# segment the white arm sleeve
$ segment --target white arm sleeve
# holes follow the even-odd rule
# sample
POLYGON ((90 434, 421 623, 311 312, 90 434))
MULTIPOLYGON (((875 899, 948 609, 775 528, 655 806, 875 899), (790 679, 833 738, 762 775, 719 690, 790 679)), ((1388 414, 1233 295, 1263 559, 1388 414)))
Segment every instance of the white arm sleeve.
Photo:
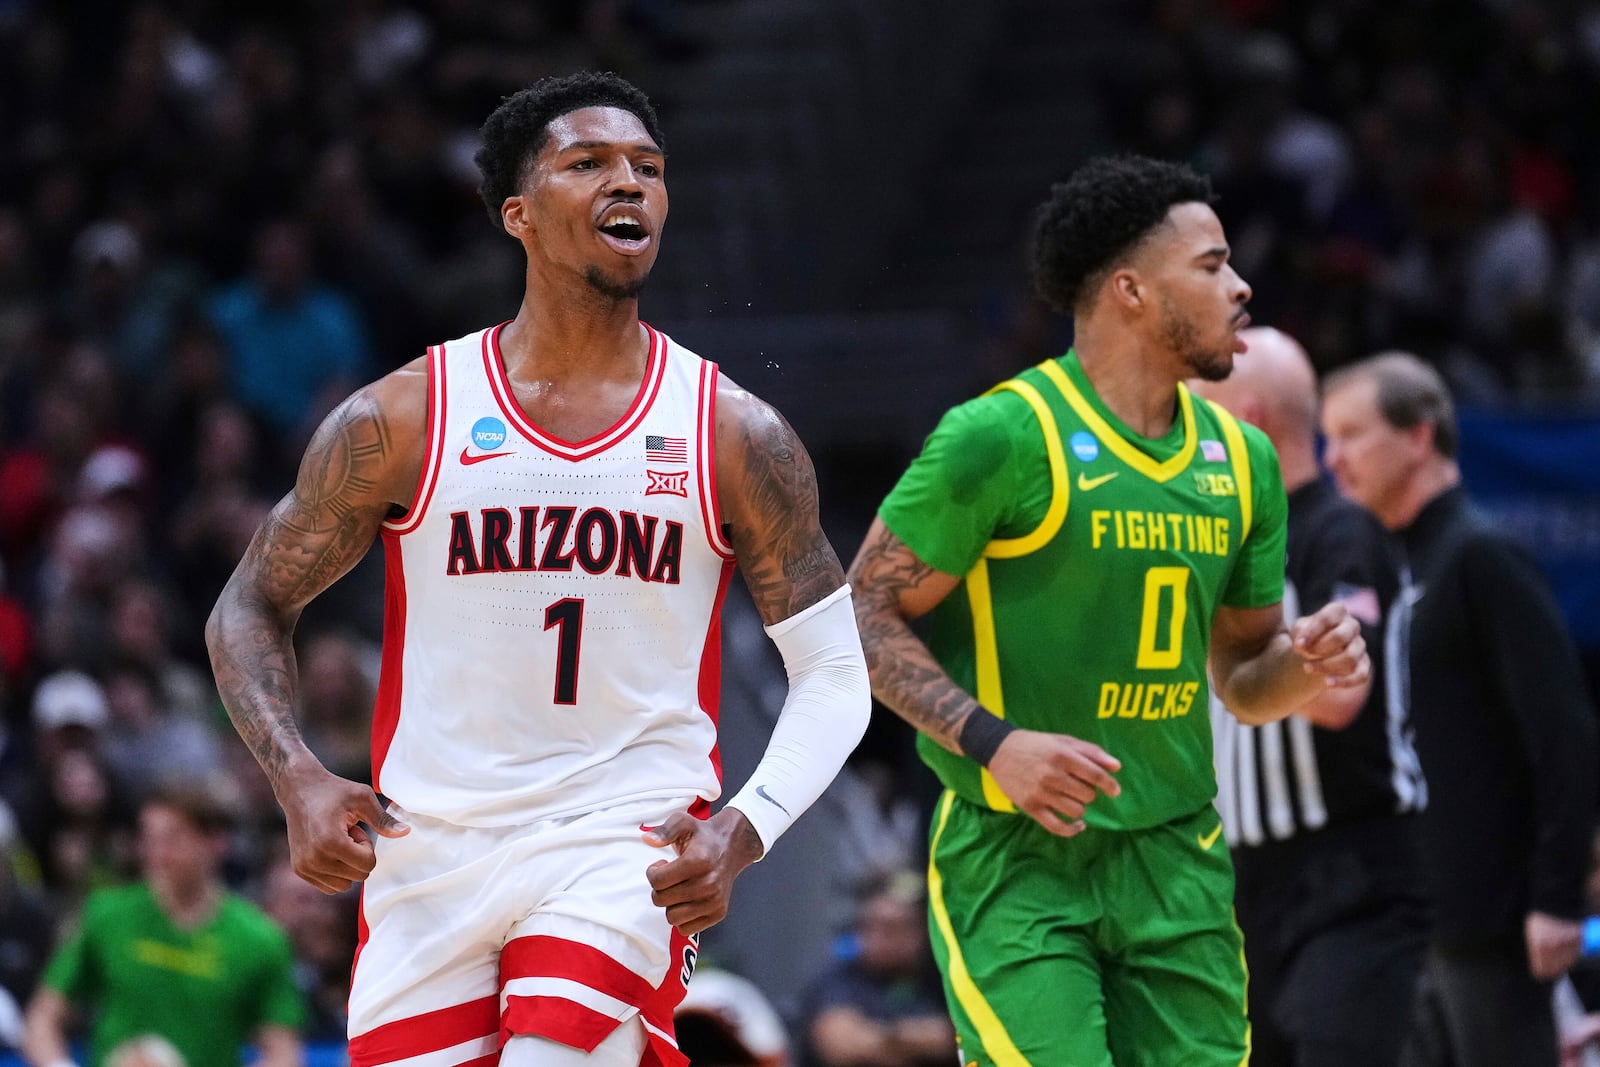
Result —
POLYGON ((762 841, 764 854, 789 826, 822 794, 864 734, 870 714, 870 688, 866 664, 851 602, 848 584, 810 607, 765 629, 782 655, 789 681, 788 695, 762 759, 742 789, 727 802, 746 816, 762 841))

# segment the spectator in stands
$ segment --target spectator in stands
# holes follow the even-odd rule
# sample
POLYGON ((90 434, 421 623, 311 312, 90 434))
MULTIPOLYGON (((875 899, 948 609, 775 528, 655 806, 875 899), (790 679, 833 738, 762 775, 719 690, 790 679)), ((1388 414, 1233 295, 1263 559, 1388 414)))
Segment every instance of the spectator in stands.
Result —
POLYGON ((252 274, 220 290, 210 307, 212 317, 229 350, 235 394, 266 420, 288 444, 300 441, 330 408, 370 374, 366 329, 346 296, 315 281, 307 227, 296 219, 279 219, 266 224, 256 233, 252 274))
POLYGON ((1345 494, 1368 508, 1398 539, 1402 560, 1400 605, 1391 618, 1405 649, 1397 683, 1408 695, 1430 796, 1421 839, 1438 911, 1424 977, 1412 1064, 1464 1067, 1554 1067, 1558 1054, 1550 984, 1574 963, 1580 952, 1585 879, 1596 815, 1596 723, 1573 646, 1547 583, 1528 554, 1474 511, 1461 487, 1452 399, 1439 373, 1411 354, 1386 352, 1343 369, 1326 380, 1322 417, 1328 465, 1345 494))
POLYGON ((126 1040, 152 1033, 168 1039, 194 1067, 239 1067, 246 1042, 256 1044, 262 1067, 300 1067, 303 1060, 300 1032, 305 1008, 293 983, 290 945, 282 930, 255 907, 226 889, 218 876, 231 815, 211 788, 197 782, 172 782, 151 793, 139 810, 139 845, 145 879, 135 885, 98 892, 86 904, 82 921, 52 960, 27 1010, 24 1054, 33 1067, 52 1067, 69 1061, 67 1031, 74 1006, 91 1013, 91 1067, 104 1067, 112 1050, 126 1040))
POLYGON ((161 371, 161 359, 182 306, 196 295, 200 276, 190 267, 150 263, 135 227, 123 219, 104 219, 84 228, 73 244, 73 279, 67 310, 85 340, 107 353, 118 376, 126 383, 149 379, 161 371))
POLYGON ((33 761, 26 773, 4 783, 4 795, 14 811, 23 841, 40 865, 42 880, 63 913, 73 913, 91 888, 117 879, 127 868, 131 805, 125 790, 108 769, 101 749, 109 712, 102 687, 82 671, 60 671, 43 679, 33 695, 33 761))
POLYGON ((181 451, 192 460, 190 477, 178 477, 184 489, 174 502, 167 534, 173 557, 172 566, 185 615, 204 618, 255 531, 274 501, 258 488, 261 463, 257 455, 268 447, 253 418, 233 401, 218 401, 208 405, 196 418, 193 432, 181 451))
MULTIPOLYGON (((10 807, 0 800, 0 1000, 8 1000, 17 1011, 18 1039, 20 1035, 20 1008, 32 995, 53 946, 55 914, 38 888, 22 881, 22 870, 35 865, 19 835, 10 807)), ((8 1047, 5 1026, 0 1025, 0 1048, 8 1047)))
POLYGON ((732 972, 702 965, 697 967, 687 992, 674 1013, 674 1026, 679 1048, 695 1067, 790 1067, 788 1039, 778 1013, 756 984, 732 972))
POLYGON ((938 973, 934 966, 928 938, 923 881, 916 873, 904 870, 877 882, 862 897, 854 930, 853 954, 813 981, 804 998, 801 1024, 809 1067, 942 1067, 956 1058, 955 1032, 948 1018, 938 973))
POLYGON ((355 781, 371 782, 371 741, 369 723, 376 696, 376 686, 371 661, 363 662, 363 657, 375 657, 377 649, 366 647, 350 632, 334 630, 311 636, 305 642, 299 657, 301 683, 299 720, 309 748, 335 773, 355 781))
POLYGON ((109 658, 112 662, 136 665, 149 672, 158 684, 167 707, 178 717, 199 722, 210 722, 218 710, 215 690, 208 676, 180 657, 174 650, 173 640, 184 628, 177 620, 178 610, 170 588, 147 577, 126 577, 112 590, 109 620, 109 658))
POLYGON ((57 517, 72 501, 76 476, 101 430, 93 424, 90 411, 78 403, 76 386, 63 375, 55 375, 32 390, 31 412, 19 413, 28 418, 31 431, 21 439, 13 439, 0 456, 0 548, 21 588, 30 583, 26 581, 57 517))
POLYGON ((103 752, 115 778, 140 797, 161 780, 181 775, 206 776, 221 768, 220 735, 200 719, 180 714, 169 700, 165 683, 159 674, 140 661, 119 661, 104 673, 104 689, 109 717, 103 733, 103 752))
POLYGON ((304 1035, 310 1041, 344 1042, 347 1031, 347 1006, 350 973, 356 948, 358 894, 354 892, 327 896, 296 875, 286 853, 280 849, 268 868, 261 894, 261 908, 288 934, 294 957, 294 980, 310 1012, 304 1035))

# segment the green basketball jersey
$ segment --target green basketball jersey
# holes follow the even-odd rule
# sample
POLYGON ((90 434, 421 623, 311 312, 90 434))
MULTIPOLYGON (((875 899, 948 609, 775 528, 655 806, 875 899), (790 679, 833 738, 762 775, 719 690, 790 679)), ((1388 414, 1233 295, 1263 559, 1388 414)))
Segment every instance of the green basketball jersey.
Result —
MULTIPOLYGON (((1275 452, 1266 436, 1178 386, 1175 424, 1163 439, 1145 439, 1124 425, 1095 395, 1073 351, 1064 357, 1045 362, 947 414, 879 511, 884 524, 928 565, 964 579, 933 613, 929 647, 954 680, 994 713, 1024 728, 1069 734, 1098 744, 1122 762, 1120 797, 1097 797, 1085 816, 1091 827, 1146 828, 1194 813, 1215 795, 1206 665, 1213 616, 1218 607, 1261 608, 1282 600, 1286 503, 1275 452)), ((1003 810, 1014 808, 985 769, 919 735, 919 751, 946 786, 972 802, 1003 810)))

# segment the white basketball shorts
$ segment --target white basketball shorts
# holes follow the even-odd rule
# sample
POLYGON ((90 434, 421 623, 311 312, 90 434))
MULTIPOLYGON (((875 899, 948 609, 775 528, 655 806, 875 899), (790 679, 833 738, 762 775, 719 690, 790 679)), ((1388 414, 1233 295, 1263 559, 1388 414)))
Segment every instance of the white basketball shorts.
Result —
POLYGON ((358 946, 349 1001, 350 1067, 488 1067, 499 1062, 499 1049, 511 1035, 532 1033, 590 1052, 621 1023, 639 1014, 649 1036, 642 1067, 687 1067, 673 1035, 672 1017, 694 968, 696 945, 669 926, 663 909, 652 903, 646 868, 672 853, 643 843, 641 830, 691 806, 689 800, 636 802, 592 813, 517 827, 461 827, 393 809, 412 826, 405 837, 377 840, 377 865, 363 888, 358 946))

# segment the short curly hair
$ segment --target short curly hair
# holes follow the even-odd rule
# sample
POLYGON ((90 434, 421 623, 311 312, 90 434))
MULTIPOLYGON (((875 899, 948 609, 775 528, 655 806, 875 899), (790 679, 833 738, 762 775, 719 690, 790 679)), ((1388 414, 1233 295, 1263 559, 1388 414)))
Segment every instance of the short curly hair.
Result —
POLYGON ((1050 197, 1036 213, 1032 250, 1034 286, 1041 297, 1056 310, 1071 315, 1095 288, 1095 283, 1164 221, 1173 205, 1191 202, 1214 203, 1216 198, 1208 178, 1182 165, 1134 155, 1095 158, 1082 166, 1064 182, 1053 184, 1050 197))
POLYGON ((581 71, 568 75, 544 78, 508 97, 488 116, 481 129, 482 145, 474 157, 482 175, 478 191, 492 221, 501 223, 501 206, 508 197, 515 196, 527 167, 547 143, 549 123, 570 112, 589 107, 613 107, 634 113, 658 147, 666 149, 656 112, 644 92, 614 72, 581 71))

